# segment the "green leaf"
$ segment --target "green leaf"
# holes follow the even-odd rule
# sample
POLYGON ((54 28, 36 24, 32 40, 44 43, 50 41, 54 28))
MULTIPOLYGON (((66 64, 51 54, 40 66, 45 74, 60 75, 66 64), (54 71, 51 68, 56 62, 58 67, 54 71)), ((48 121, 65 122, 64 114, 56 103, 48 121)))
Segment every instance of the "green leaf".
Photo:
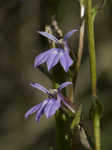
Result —
POLYGON ((98 12, 99 12, 104 8, 107 3, 108 0, 99 0, 92 9, 92 14, 93 22, 95 18, 98 12))
POLYGON ((73 129, 77 126, 79 125, 82 111, 82 105, 81 105, 76 112, 72 122, 70 128, 73 129))
POLYGON ((99 10, 99 8, 97 4, 96 3, 96 7, 95 5, 93 9, 92 7, 92 21, 94 22, 96 16, 99 10))

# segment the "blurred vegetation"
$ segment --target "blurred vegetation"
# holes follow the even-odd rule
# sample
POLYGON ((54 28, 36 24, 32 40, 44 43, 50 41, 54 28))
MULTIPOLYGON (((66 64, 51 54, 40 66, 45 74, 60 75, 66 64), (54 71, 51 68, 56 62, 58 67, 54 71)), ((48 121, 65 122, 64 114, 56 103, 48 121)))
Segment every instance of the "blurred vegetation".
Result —
MULTIPOLYGON (((51 17, 54 15, 56 15, 58 21, 64 33, 72 29, 79 29, 80 22, 79 17, 79 5, 78 0, 24 0, 23 4, 20 0, 0 0, 0 69, 0 149, 3 150, 43 150, 56 145, 55 138, 55 127, 54 118, 47 120, 43 117, 40 122, 41 123, 36 123, 35 116, 32 116, 27 120, 24 119, 24 115, 27 110, 44 99, 46 97, 42 93, 36 90, 31 88, 29 85, 30 82, 37 82, 49 88, 52 86, 50 80, 43 74, 37 69, 34 69, 33 64, 35 56, 43 50, 46 50, 48 47, 47 41, 39 36, 36 32, 38 30, 44 30, 44 26, 50 23, 51 17)), ((102 120, 102 150, 111 150, 112 148, 111 140, 112 128, 112 99, 112 65, 111 67, 112 59, 112 22, 111 18, 112 10, 112 1, 110 0, 107 5, 102 12, 97 15, 95 26, 96 49, 97 61, 98 89, 99 96, 104 105, 104 114, 102 120)), ((76 101, 84 104, 84 114, 83 119, 85 119, 85 125, 90 135, 92 135, 91 126, 90 122, 87 115, 91 98, 90 88, 89 67, 87 45, 86 35, 85 37, 84 52, 83 59, 78 79, 76 101)), ((77 51, 78 39, 78 32, 70 41, 70 47, 76 51, 77 51)))

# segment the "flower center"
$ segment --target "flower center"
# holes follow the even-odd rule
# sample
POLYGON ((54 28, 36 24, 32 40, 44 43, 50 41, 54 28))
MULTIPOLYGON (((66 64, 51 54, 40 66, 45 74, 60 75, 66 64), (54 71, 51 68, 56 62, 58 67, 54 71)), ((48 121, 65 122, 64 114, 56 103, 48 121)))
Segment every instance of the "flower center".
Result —
POLYGON ((58 93, 57 89, 50 89, 49 92, 50 92, 49 97, 52 98, 56 98, 57 96, 57 91, 58 93))
POLYGON ((51 89, 49 90, 51 95, 56 95, 57 93, 57 89, 51 89))
POLYGON ((63 39, 60 39, 59 41, 58 39, 59 47, 63 49, 65 48, 65 43, 63 39))

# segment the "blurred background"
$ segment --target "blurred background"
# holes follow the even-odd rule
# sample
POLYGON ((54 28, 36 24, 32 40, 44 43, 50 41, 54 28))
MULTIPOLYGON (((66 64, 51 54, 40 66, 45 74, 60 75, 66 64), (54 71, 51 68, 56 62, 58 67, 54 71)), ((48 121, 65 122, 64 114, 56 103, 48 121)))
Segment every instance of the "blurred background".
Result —
MULTIPOLYGON (((80 24, 80 20, 79 18, 80 12, 78 0, 24 0, 24 2, 21 0, 0 0, 0 150, 44 150, 56 145, 55 134, 55 121, 53 117, 48 120, 44 117, 42 117, 40 123, 35 122, 35 115, 33 115, 27 120, 25 120, 24 115, 27 110, 41 101, 46 97, 43 93, 29 86, 29 83, 33 82, 37 82, 43 85, 48 88, 52 87, 51 81, 38 69, 35 69, 33 66, 34 59, 37 54, 44 50, 48 50, 48 43, 46 39, 38 35, 36 31, 40 30, 44 30, 45 24, 50 24, 52 15, 56 15, 58 22, 64 33, 65 33, 72 29, 79 29, 80 24)), ((112 81, 112 19, 112 1, 110 0, 107 5, 102 12, 98 14, 96 19, 95 26, 96 53, 97 59, 98 90, 100 98, 103 103, 104 107, 104 113, 101 124, 102 130, 102 150, 112 150, 112 81)), ((89 129, 89 123, 87 114, 89 105, 91 99, 89 66, 87 46, 87 39, 85 35, 84 53, 79 75, 78 79, 76 99, 77 103, 83 103, 85 108, 84 117, 89 129)), ((77 51, 78 39, 78 33, 77 33, 69 40, 71 48, 77 51)))

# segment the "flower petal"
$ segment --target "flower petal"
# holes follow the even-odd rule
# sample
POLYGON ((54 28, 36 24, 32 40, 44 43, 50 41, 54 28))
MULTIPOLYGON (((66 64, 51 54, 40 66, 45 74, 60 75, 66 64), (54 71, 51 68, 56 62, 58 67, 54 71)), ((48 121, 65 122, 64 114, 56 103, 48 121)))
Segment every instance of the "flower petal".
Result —
POLYGON ((48 103, 45 108, 44 112, 47 118, 49 118, 49 113, 52 106, 55 102, 54 100, 50 99, 48 103))
POLYGON ((73 61, 69 55, 69 53, 67 51, 62 54, 64 55, 60 55, 60 62, 65 71, 66 72, 67 72, 69 68, 73 63, 73 61))
POLYGON ((46 106, 49 101, 49 99, 45 99, 47 100, 44 100, 41 106, 36 115, 36 121, 38 121, 39 123, 40 117, 44 114, 44 110, 46 106))
POLYGON ((48 90, 44 87, 41 85, 37 83, 31 83, 30 85, 33 87, 38 89, 42 91, 47 94, 49 93, 49 90, 48 90))
POLYGON ((64 44, 64 50, 68 52, 69 52, 69 47, 67 41, 65 41, 64 44))
POLYGON ((57 99, 56 101, 55 99, 55 102, 52 106, 49 113, 49 117, 50 117, 55 114, 58 109, 59 109, 61 105, 61 101, 57 99))
POLYGON ((51 98, 48 104, 47 104, 45 109, 44 112, 47 118, 48 118, 55 114, 56 110, 58 110, 60 107, 60 100, 52 99, 51 98))
POLYGON ((73 83, 68 81, 63 83, 59 86, 58 90, 60 90, 73 83))
POLYGON ((53 50, 54 49, 51 49, 47 51, 39 54, 40 55, 37 55, 34 61, 34 67, 36 67, 40 65, 41 64, 42 64, 47 61, 48 58, 50 54, 53 50))
POLYGON ((25 114, 25 118, 27 119, 29 115, 30 115, 34 113, 40 109, 38 108, 40 108, 42 103, 36 105, 35 106, 28 110, 25 114))
POLYGON ((73 113, 75 113, 75 110, 64 100, 63 96, 59 93, 57 95, 57 99, 58 99, 63 102, 66 107, 73 113))
POLYGON ((73 35, 73 33, 74 33, 78 30, 75 29, 70 31, 64 36, 64 41, 65 41, 73 35))
POLYGON ((52 68, 58 63, 60 56, 59 57, 59 52, 57 52, 61 49, 55 48, 54 50, 50 55, 48 61, 47 59, 47 63, 48 71, 52 68))
POLYGON ((38 31, 38 33, 42 35, 55 42, 56 43, 58 43, 58 39, 56 37, 49 33, 48 32, 38 31))

